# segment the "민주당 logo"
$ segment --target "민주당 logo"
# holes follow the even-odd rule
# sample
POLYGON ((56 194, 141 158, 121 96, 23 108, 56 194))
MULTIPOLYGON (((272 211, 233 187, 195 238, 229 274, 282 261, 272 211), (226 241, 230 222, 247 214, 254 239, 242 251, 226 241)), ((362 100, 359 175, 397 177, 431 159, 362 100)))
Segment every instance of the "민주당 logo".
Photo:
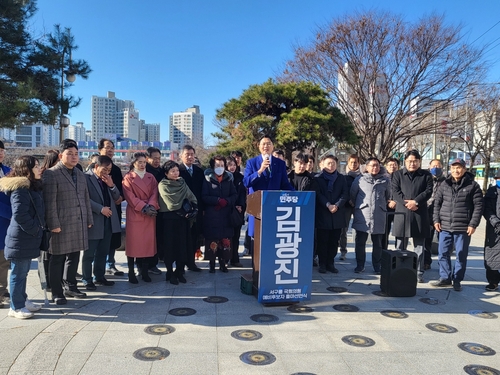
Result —
POLYGON ((298 203, 298 199, 300 199, 296 196, 291 196, 287 193, 283 193, 279 198, 280 203, 298 203))

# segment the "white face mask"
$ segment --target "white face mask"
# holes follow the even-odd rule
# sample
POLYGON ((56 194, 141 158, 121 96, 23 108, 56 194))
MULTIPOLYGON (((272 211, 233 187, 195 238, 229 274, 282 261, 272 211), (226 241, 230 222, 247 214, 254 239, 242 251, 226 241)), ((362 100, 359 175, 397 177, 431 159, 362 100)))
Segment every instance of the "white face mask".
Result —
POLYGON ((219 176, 223 174, 224 170, 224 167, 216 167, 214 170, 215 174, 219 176))

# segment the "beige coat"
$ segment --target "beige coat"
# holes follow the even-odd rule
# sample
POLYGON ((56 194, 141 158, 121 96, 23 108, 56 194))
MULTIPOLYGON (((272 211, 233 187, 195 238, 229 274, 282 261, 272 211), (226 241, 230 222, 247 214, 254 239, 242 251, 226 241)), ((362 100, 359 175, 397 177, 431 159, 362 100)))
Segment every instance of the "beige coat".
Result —
POLYGON ((77 179, 76 186, 62 161, 44 172, 42 177, 43 185, 43 194, 45 205, 46 223, 49 229, 62 228, 60 233, 52 233, 49 253, 58 255, 71 253, 88 249, 88 226, 93 224, 93 220, 86 179, 84 174, 79 169, 73 168, 77 179))

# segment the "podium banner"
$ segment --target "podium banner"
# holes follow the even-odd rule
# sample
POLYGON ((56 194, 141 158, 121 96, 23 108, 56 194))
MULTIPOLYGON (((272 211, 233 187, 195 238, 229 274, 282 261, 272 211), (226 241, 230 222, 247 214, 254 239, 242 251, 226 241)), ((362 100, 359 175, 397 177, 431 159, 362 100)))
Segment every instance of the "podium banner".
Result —
POLYGON ((262 221, 260 267, 260 273, 258 289, 258 301, 262 303, 272 303, 295 302, 309 300, 311 296, 313 249, 314 245, 315 197, 315 192, 277 191, 262 191, 262 221))

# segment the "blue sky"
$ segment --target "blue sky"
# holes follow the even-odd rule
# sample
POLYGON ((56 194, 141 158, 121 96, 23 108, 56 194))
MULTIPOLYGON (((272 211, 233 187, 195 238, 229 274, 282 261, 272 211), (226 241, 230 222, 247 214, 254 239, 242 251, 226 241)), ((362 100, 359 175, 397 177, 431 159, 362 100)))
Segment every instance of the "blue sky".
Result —
POLYGON ((212 144, 211 133, 217 130, 213 123, 216 109, 229 99, 239 96, 249 85, 261 83, 276 74, 286 60, 293 57, 293 45, 313 39, 315 30, 333 19, 358 10, 377 9, 401 13, 409 22, 432 12, 444 14, 447 23, 463 24, 466 37, 477 44, 492 44, 487 56, 494 64, 489 77, 490 82, 500 82, 500 23, 500 0, 417 0, 412 2, 387 0, 352 0, 348 1, 324 0, 91 0, 38 0, 38 11, 32 20, 33 33, 51 32, 55 23, 71 28, 79 48, 73 55, 88 61, 93 71, 88 80, 78 78, 70 93, 83 99, 79 107, 70 111, 71 123, 82 121, 88 130, 91 126, 91 95, 105 96, 108 91, 115 91, 117 98, 132 100, 146 123, 161 123, 161 140, 168 140, 168 123, 170 114, 197 104, 205 117, 205 139, 212 144))

